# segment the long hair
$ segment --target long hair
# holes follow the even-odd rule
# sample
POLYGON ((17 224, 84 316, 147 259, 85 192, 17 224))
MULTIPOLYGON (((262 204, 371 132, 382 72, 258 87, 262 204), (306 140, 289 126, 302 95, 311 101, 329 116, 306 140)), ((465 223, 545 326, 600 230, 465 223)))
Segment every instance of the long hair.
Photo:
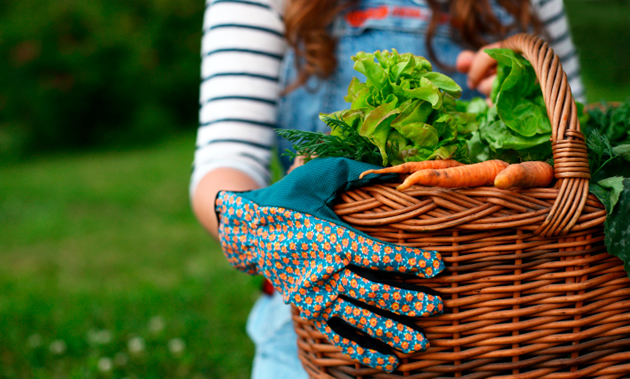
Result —
MULTIPOLYGON (((312 76, 324 78, 332 74, 338 64, 335 55, 336 40, 329 34, 328 27, 339 13, 356 3, 356 1, 322 0, 289 0, 285 12, 285 26, 288 43, 294 50, 297 56, 295 62, 298 72, 297 80, 288 87, 287 92, 302 85, 312 76)), ((533 13, 530 2, 526 0, 498 0, 499 4, 513 17, 514 21, 511 25, 503 25, 492 10, 488 0, 449 0, 446 4, 437 0, 426 0, 432 12, 425 39, 429 58, 441 68, 447 70, 453 70, 438 60, 431 41, 443 17, 448 14, 452 31, 457 34, 469 48, 477 49, 489 43, 486 35, 496 40, 505 38, 509 33, 515 30, 527 31, 531 27, 536 34, 543 34, 542 25, 533 13)))

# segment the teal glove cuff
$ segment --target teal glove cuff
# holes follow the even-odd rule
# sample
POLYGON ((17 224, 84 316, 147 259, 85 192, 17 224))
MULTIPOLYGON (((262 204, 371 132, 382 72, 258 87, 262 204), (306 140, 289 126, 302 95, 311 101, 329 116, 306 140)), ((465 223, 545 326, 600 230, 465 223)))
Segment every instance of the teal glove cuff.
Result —
POLYGON ((397 174, 376 175, 372 173, 361 179, 358 178, 362 172, 372 169, 377 169, 381 167, 344 158, 316 158, 295 169, 281 180, 268 187, 259 190, 240 193, 241 196, 260 206, 279 207, 299 212, 337 223, 343 223, 332 209, 332 205, 339 194, 348 190, 379 182, 390 182, 398 178, 397 174))

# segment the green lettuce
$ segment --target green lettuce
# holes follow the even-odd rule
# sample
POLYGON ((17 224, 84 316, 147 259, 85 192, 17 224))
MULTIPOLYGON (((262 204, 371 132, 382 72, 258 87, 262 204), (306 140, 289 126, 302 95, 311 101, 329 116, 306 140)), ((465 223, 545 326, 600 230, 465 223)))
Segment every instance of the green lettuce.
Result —
POLYGON ((626 272, 630 277, 630 214, 627 209, 630 209, 630 179, 619 177, 612 177, 590 185, 590 191, 598 197, 606 207, 607 215, 604 225, 605 237, 604 241, 608 252, 613 255, 617 256, 623 261, 626 272))
POLYGON ((345 101, 351 104, 349 109, 320 115, 321 118, 337 118, 354 127, 360 135, 369 139, 381 153, 383 166, 394 165, 410 161, 421 161, 429 159, 446 159, 450 158, 469 161, 466 142, 479 125, 476 116, 458 109, 456 100, 461 94, 461 87, 447 75, 432 71, 432 67, 427 59, 408 53, 400 54, 394 49, 390 51, 377 51, 373 53, 360 52, 353 56, 354 69, 365 76, 365 83, 355 77, 350 83, 345 101))
POLYGON ((528 61, 520 55, 509 49, 488 49, 487 53, 498 62, 497 76, 490 96, 499 117, 516 136, 531 137, 543 135, 551 136, 551 125, 547 113, 542 94, 534 69, 528 61))
POLYGON ((541 90, 534 70, 530 63, 520 55, 509 49, 487 49, 486 52, 497 61, 497 76, 490 95, 493 105, 484 109, 477 105, 477 111, 479 115, 479 127, 467 144, 473 161, 481 161, 489 159, 500 159, 513 163, 525 160, 548 160, 551 156, 551 126, 546 110, 541 90))

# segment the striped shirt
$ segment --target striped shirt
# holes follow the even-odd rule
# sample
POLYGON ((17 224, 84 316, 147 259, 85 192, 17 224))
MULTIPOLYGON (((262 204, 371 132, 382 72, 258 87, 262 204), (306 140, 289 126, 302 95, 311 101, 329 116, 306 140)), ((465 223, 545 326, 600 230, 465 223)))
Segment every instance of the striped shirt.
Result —
MULTIPOLYGON (((203 25, 200 100, 200 125, 198 130, 190 191, 192 197, 200 180, 209 172, 218 168, 234 168, 247 174, 262 187, 270 183, 269 167, 276 138, 274 129, 277 119, 277 106, 281 91, 279 80, 280 66, 287 47, 284 37, 281 0, 207 0, 203 25)), ((560 58, 576 99, 582 100, 584 91, 580 80, 578 56, 571 40, 562 0, 533 0, 534 9, 545 26, 550 37, 550 45, 560 58)))
POLYGON ((550 38, 549 45, 559 57, 568 80, 574 97, 577 101, 585 102, 585 91, 581 80, 578 54, 571 39, 570 31, 562 0, 533 0, 532 3, 534 10, 543 24, 550 38))

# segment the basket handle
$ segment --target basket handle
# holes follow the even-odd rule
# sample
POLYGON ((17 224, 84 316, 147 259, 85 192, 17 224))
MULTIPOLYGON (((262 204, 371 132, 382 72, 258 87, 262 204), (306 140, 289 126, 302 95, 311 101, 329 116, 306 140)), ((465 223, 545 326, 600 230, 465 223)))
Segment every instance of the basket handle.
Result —
POLYGON ((565 234, 574 226, 581 214, 588 196, 590 173, 586 145, 584 136, 581 132, 576 107, 567 78, 558 57, 546 42, 535 36, 527 34, 516 34, 503 41, 501 46, 522 54, 532 65, 540 84, 547 111, 552 127, 552 149, 554 161, 554 172, 559 192, 547 218, 535 233, 544 237, 565 234))

